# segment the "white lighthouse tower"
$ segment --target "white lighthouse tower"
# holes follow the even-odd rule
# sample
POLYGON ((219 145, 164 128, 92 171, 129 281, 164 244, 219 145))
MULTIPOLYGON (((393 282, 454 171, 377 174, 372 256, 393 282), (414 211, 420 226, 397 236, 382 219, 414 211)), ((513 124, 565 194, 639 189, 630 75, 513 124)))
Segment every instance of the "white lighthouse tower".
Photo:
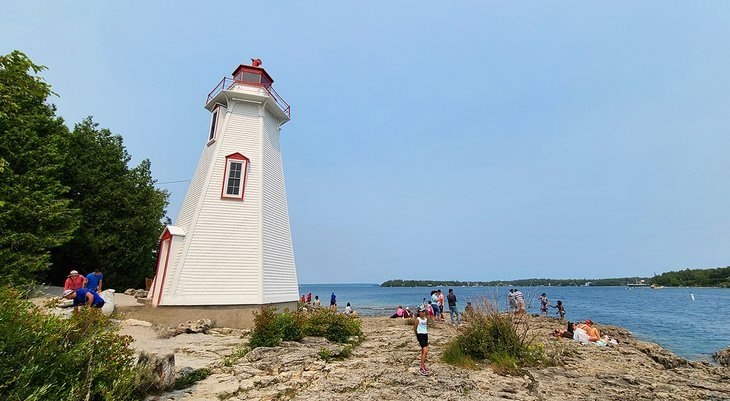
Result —
POLYGON ((273 89, 273 79, 261 66, 260 60, 254 59, 251 65, 240 65, 231 76, 224 78, 207 97, 205 108, 211 112, 210 129, 201 140, 204 144, 203 151, 175 225, 166 227, 161 238, 156 272, 148 298, 152 306, 166 309, 163 315, 170 319, 207 317, 213 319, 215 324, 237 327, 250 325, 251 311, 263 305, 294 308, 298 297, 298 285, 293 253, 279 137, 281 126, 290 120, 290 107, 273 89))

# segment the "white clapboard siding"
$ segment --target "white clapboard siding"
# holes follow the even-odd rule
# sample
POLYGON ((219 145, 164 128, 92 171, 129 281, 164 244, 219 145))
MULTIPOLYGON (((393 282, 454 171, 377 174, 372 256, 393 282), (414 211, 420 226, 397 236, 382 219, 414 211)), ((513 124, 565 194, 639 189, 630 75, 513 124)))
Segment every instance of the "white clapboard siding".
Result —
POLYGON ((264 169, 263 173, 266 184, 263 188, 263 273, 264 303, 283 302, 298 298, 298 292, 297 279, 292 246, 283 168, 281 157, 279 137, 279 122, 271 113, 266 112, 262 144, 262 153, 264 161, 264 169))
POLYGON ((184 234, 176 237, 177 244, 172 248, 164 278, 156 276, 154 280, 163 280, 159 305, 256 305, 265 303, 294 301, 298 299, 297 279, 292 246, 281 155, 279 145, 279 127, 283 121, 265 109, 274 105, 231 97, 226 99, 227 104, 219 109, 215 139, 205 146, 176 223, 184 234), (239 153, 248 158, 243 200, 221 197, 226 167, 226 156, 239 153))

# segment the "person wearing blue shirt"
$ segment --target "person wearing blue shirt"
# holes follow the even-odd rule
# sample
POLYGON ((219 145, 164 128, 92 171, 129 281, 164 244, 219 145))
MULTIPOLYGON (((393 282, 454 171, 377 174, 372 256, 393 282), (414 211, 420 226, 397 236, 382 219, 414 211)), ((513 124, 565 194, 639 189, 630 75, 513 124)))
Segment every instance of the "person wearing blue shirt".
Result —
POLYGON ((98 268, 92 273, 90 273, 86 276, 86 280, 84 284, 85 289, 97 292, 102 292, 102 284, 104 276, 98 268))
POLYGON ((335 311, 337 310, 336 297, 335 293, 333 291, 331 295, 330 305, 330 309, 335 311))
POLYGON ((97 293, 91 290, 83 289, 76 290, 65 290, 63 294, 63 298, 73 300, 74 312, 78 312, 78 307, 81 305, 97 308, 102 308, 105 303, 104 299, 97 293))

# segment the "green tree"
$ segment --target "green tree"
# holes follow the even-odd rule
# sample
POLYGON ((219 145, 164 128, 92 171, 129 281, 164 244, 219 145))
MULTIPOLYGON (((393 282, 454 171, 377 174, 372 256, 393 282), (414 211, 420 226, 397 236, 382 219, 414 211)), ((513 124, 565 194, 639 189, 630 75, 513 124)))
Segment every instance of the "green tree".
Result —
POLYGON ((50 86, 37 75, 44 67, 35 64, 22 52, 14 51, 7 55, 0 56, 0 283, 25 284, 44 275, 50 266, 50 249, 65 243, 71 238, 80 221, 79 214, 65 197, 69 188, 61 183, 60 178, 63 172, 63 162, 67 149, 67 129, 60 118, 55 115, 55 107, 45 102, 52 93, 50 86))
POLYGON ((81 210, 83 215, 83 222, 73 239, 53 252, 54 266, 58 266, 49 278, 56 282, 60 282, 70 266, 87 273, 99 267, 105 275, 105 283, 119 289, 143 285, 145 277, 152 277, 158 238, 162 228, 160 220, 164 217, 168 194, 164 191, 156 189, 151 174, 149 160, 143 160, 136 168, 128 168, 130 157, 123 145, 122 137, 98 126, 90 117, 76 125, 70 136, 70 143, 63 182, 71 188, 69 195, 73 206, 81 210))

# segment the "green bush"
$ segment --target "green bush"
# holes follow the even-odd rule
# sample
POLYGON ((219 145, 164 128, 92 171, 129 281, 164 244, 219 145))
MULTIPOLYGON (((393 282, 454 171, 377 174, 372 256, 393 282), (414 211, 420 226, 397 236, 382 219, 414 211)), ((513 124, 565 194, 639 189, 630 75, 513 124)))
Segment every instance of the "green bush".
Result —
POLYGON ((260 312, 254 312, 254 326, 249 343, 250 348, 263 347, 271 347, 279 345, 281 341, 281 337, 277 329, 276 320, 275 308, 267 307, 262 307, 260 312))
POLYGON ((271 347, 279 345, 283 341, 301 341, 305 335, 323 337, 331 341, 343 343, 349 342, 352 337, 360 337, 362 333, 359 319, 339 314, 333 311, 322 309, 309 314, 298 312, 285 311, 277 314, 275 308, 263 307, 260 312, 254 312, 254 326, 249 343, 250 348, 263 347, 271 347))
POLYGON ((305 335, 324 337, 328 340, 343 343, 349 342, 351 337, 358 337, 362 335, 361 325, 359 319, 346 316, 330 310, 323 309, 314 312, 306 317, 303 329, 305 335))
POLYGON ((130 347, 131 337, 118 335, 114 325, 95 308, 83 308, 68 320, 43 313, 31 303, 22 299, 19 291, 4 286, 0 291, 0 399, 9 400, 48 400, 73 401, 86 399, 95 400, 139 400, 151 391, 153 384, 150 372, 143 368, 136 367, 134 353, 130 347))
POLYGON ((303 321, 302 314, 297 312, 292 313, 286 310, 284 312, 280 313, 275 316, 275 324, 277 332, 283 341, 301 341, 304 336, 303 329, 302 331, 303 321))

